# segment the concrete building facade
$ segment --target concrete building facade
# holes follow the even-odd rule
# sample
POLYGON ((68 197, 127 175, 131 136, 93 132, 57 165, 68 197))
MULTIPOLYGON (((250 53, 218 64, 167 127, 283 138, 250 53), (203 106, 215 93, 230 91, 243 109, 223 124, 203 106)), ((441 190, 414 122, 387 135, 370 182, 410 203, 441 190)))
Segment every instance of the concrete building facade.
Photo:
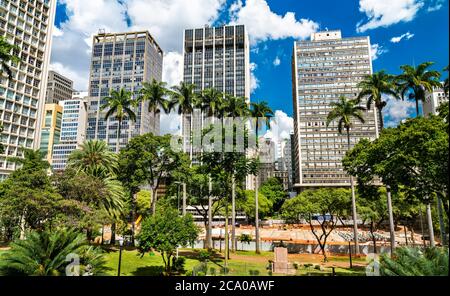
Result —
MULTIPOLYGON (((114 33, 99 33, 93 37, 93 49, 92 53, 89 85, 88 110, 87 139, 93 139, 106 140, 111 150, 116 150, 118 122, 115 118, 105 119, 105 115, 108 110, 99 110, 105 102, 104 98, 109 96, 111 88, 117 90, 124 88, 137 96, 143 82, 150 82, 154 79, 160 82, 162 78, 163 51, 147 30, 140 32, 114 33)), ((142 102, 135 110, 138 119, 134 122, 127 119, 122 122, 122 130, 119 144, 122 149, 132 137, 150 132, 159 135, 160 126, 159 113, 148 112, 148 102, 142 102)))
POLYGON ((67 100, 72 98, 73 86, 73 81, 66 77, 54 71, 50 70, 48 76, 46 95, 46 104, 57 104, 61 101, 67 100))
POLYGON ((34 0, 22 1, 2 0, 0 4, 0 35, 8 42, 17 46, 18 50, 12 52, 20 58, 20 62, 16 64, 10 64, 12 75, 11 80, 4 72, 0 78, 0 121, 4 128, 0 140, 4 147, 4 153, 0 155, 0 179, 6 178, 8 174, 15 170, 17 165, 11 161, 7 161, 5 157, 23 156, 21 148, 38 149, 40 144, 41 124, 44 111, 48 70, 52 39, 52 33, 56 7, 56 0, 34 0))
POLYGON ((431 114, 437 114, 437 109, 441 103, 442 103, 449 100, 449 96, 447 93, 447 96, 442 88, 434 88, 433 92, 426 92, 425 97, 426 98, 424 103, 423 104, 423 112, 425 116, 429 116, 431 114))
POLYGON ((78 98, 69 99, 62 102, 63 109, 60 140, 59 143, 53 147, 53 156, 51 164, 54 171, 64 170, 67 164, 68 158, 70 154, 73 151, 80 148, 80 146, 86 138, 87 107, 87 101, 83 98, 78 98))
MULTIPOLYGON (((296 179, 294 185, 298 191, 308 188, 327 187, 343 187, 350 186, 349 178, 343 169, 341 161, 347 150, 347 134, 339 134, 336 122, 331 123, 329 127, 325 126, 328 113, 332 110, 330 103, 338 100, 341 95, 351 99, 356 98, 359 92, 357 85, 365 76, 372 73, 372 67, 369 37, 342 38, 340 30, 313 33, 310 40, 294 42, 292 65, 293 99, 294 109, 294 133, 295 173, 296 179)), ((361 138, 375 139, 378 134, 378 125, 374 109, 364 112, 365 124, 354 121, 350 133, 351 146, 355 145, 361 138)), ((362 99, 361 106, 366 106, 366 102, 362 99)))

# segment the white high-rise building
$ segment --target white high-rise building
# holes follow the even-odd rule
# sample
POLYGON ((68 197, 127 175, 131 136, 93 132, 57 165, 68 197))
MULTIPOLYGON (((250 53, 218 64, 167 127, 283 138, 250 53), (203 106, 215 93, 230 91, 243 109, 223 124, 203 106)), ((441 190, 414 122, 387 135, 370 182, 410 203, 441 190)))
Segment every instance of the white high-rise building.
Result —
POLYGON ((0 122, 4 128, 0 140, 5 149, 4 153, 0 155, 0 180, 16 169, 16 164, 6 160, 6 157, 22 156, 21 147, 32 149, 39 149, 41 131, 40 132, 44 109, 48 74, 48 69, 52 40, 52 32, 56 9, 56 0, 0 0, 0 35, 8 42, 19 47, 13 53, 22 59, 18 64, 9 64, 12 71, 12 79, 8 78, 4 72, 0 79, 0 122))
POLYGON ((442 103, 449 100, 449 96, 445 94, 444 90, 441 88, 435 88, 434 87, 433 92, 426 92, 425 97, 426 98, 424 103, 423 104, 423 112, 425 116, 427 116, 431 114, 437 114, 437 109, 441 103, 442 103))
POLYGON ((62 101, 63 111, 62 118, 60 139, 59 144, 53 146, 53 156, 51 164, 54 171, 56 171, 65 169, 67 163, 68 157, 72 151, 78 149, 85 139, 86 135, 87 109, 87 100, 83 98, 73 98, 73 99, 62 101))
MULTIPOLYGON (((294 186, 300 191, 307 188, 330 187, 343 187, 350 186, 349 178, 343 168, 341 161, 348 149, 347 138, 346 134, 339 134, 336 122, 331 123, 329 127, 326 126, 327 116, 332 109, 330 103, 338 100, 341 95, 351 99, 356 98, 359 92, 357 85, 365 76, 372 73, 372 67, 369 37, 360 37, 342 38, 340 30, 312 33, 311 40, 295 42, 293 51, 292 70, 294 114, 294 150, 295 174, 296 178, 294 186)), ((361 138, 375 139, 378 134, 378 125, 374 108, 364 113, 365 123, 354 121, 350 133, 351 146, 355 145, 361 138)), ((361 106, 366 106, 366 102, 362 99, 361 106)))

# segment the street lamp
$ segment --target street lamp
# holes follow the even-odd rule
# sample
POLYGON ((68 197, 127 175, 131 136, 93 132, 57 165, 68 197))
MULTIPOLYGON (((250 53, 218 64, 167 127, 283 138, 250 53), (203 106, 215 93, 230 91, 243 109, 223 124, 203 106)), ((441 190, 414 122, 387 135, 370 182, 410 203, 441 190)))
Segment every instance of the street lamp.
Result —
POLYGON ((120 246, 119 250, 119 254, 118 271, 118 275, 116 276, 120 276, 121 266, 122 255, 123 245, 123 239, 122 237, 119 241, 119 246, 120 246))

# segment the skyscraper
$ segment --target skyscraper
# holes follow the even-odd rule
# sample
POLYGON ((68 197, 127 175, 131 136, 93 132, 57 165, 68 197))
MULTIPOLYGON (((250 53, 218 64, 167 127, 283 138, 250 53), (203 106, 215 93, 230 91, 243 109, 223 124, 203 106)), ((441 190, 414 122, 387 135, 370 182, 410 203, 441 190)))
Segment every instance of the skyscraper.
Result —
MULTIPOLYGON (((295 182, 294 186, 300 191, 306 188, 350 186, 349 178, 344 171, 341 161, 347 150, 347 137, 344 133, 339 135, 336 122, 331 123, 329 127, 326 126, 326 118, 331 109, 330 103, 338 100, 339 96, 345 96, 350 99, 355 98, 359 92, 357 85, 365 75, 372 74, 372 69, 369 37, 342 38, 340 30, 312 33, 311 40, 295 42, 293 54, 292 67, 294 118, 295 182)), ((350 141, 352 146, 362 138, 376 139, 378 132, 378 125, 374 109, 364 112, 365 124, 354 121, 350 133, 350 141)), ((360 105, 366 106, 364 99, 360 105)))
POLYGON ((11 80, 5 75, 0 76, 0 122, 5 127, 0 139, 5 148, 4 154, 0 154, 0 179, 4 178, 12 171, 16 169, 16 165, 4 158, 22 155, 21 147, 39 149, 41 123, 44 109, 48 70, 52 38, 52 32, 56 8, 56 0, 31 0, 27 1, 0 1, 0 36, 10 43, 19 47, 13 53, 20 57, 21 61, 17 64, 11 64, 12 76, 11 80))
POLYGON ((66 99, 71 99, 73 90, 73 81, 66 77, 54 71, 50 70, 48 76, 46 96, 46 103, 53 104, 57 104, 61 101, 68 100, 66 99))
MULTIPOLYGON (((184 64, 183 81, 191 84, 195 84, 197 93, 208 88, 213 88, 225 94, 229 94, 238 97, 245 97, 249 102, 250 94, 250 75, 249 52, 249 42, 246 30, 243 25, 228 25, 230 26, 208 27, 184 30, 184 47, 183 51, 184 59, 184 64)), ((184 115, 182 129, 186 148, 189 152, 190 119, 191 115, 184 115)), ((193 116, 193 129, 201 129, 202 120, 200 116, 193 116)))
MULTIPOLYGON (((135 97, 141 88, 143 82, 150 82, 154 79, 160 82, 162 78, 162 70, 163 52, 148 31, 140 32, 116 33, 99 33, 93 37, 93 47, 91 63, 88 106, 88 116, 87 139, 98 139, 107 141, 111 150, 116 149, 118 122, 113 116, 106 121, 105 116, 107 109, 101 111, 100 107, 105 103, 104 97, 109 96, 110 89, 118 90, 122 87, 132 92, 135 97)), ((135 110, 137 117, 136 122, 132 122, 127 119, 122 122, 122 127, 120 147, 124 147, 132 137, 150 132, 159 135, 159 115, 148 111, 148 102, 142 102, 135 110)))
POLYGON ((44 111, 44 117, 41 124, 42 124, 41 129, 40 150, 41 152, 50 164, 51 163, 54 145, 58 144, 60 139, 62 118, 62 114, 63 108, 58 104, 45 104, 44 111))
POLYGON ((61 102, 63 109, 60 140, 59 139, 59 144, 53 146, 52 168, 56 171, 65 169, 69 155, 73 151, 80 148, 80 146, 86 138, 87 104, 85 99, 80 97, 75 97, 72 99, 61 102))

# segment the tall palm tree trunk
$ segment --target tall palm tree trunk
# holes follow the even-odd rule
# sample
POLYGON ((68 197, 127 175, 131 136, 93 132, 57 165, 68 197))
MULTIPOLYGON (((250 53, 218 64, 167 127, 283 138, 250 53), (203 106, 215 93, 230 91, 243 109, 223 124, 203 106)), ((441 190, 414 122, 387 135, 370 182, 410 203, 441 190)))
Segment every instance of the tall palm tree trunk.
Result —
POLYGON ((419 115, 419 101, 416 97, 415 104, 416 102, 416 117, 420 116, 419 115))
POLYGON ((258 180, 258 174, 256 174, 255 177, 255 250, 256 254, 260 254, 260 243, 259 224, 259 209, 258 198, 259 200, 258 193, 258 185, 259 187, 258 180))
MULTIPOLYGON (((122 119, 119 118, 118 121, 117 139, 116 146, 116 153, 119 153, 120 149, 120 143, 121 127, 122 119)), ((110 244, 114 245, 116 241, 116 224, 114 220, 113 223, 111 225, 111 237, 110 244)))
POLYGON ((236 209, 235 200, 236 190, 235 185, 236 187, 235 178, 233 174, 232 179, 232 229, 231 240, 232 244, 231 246, 231 250, 233 253, 235 252, 237 248, 236 233, 236 209))
POLYGON ((396 247, 395 234, 395 229, 393 215, 392 203, 391 194, 391 189, 390 185, 386 185, 387 199, 387 204, 389 220, 390 238, 390 248, 391 256, 393 255, 396 247))
POLYGON ((430 247, 435 247, 434 231, 433 227, 431 209, 431 201, 428 201, 426 207, 427 218, 429 237, 430 243, 430 247))
POLYGON ((229 251, 229 242, 228 223, 228 202, 226 202, 225 213, 225 259, 224 266, 227 267, 228 267, 229 251))
POLYGON ((209 187, 208 206, 208 218, 207 237, 207 248, 209 249, 213 248, 212 239, 212 195, 211 197, 212 191, 212 181, 210 176, 209 178, 209 187))
POLYGON ((380 120, 380 133, 384 128, 384 121, 382 112, 382 108, 377 107, 379 122, 380 120))
MULTIPOLYGON (((354 186, 353 177, 354 176, 350 175, 351 192, 352 198, 352 209, 353 229, 354 238, 355 250, 355 254, 359 254, 359 244, 358 231, 357 218, 356 203, 355 190, 354 186)), ((349 127, 347 127, 348 150, 350 150, 350 136, 349 127)))

